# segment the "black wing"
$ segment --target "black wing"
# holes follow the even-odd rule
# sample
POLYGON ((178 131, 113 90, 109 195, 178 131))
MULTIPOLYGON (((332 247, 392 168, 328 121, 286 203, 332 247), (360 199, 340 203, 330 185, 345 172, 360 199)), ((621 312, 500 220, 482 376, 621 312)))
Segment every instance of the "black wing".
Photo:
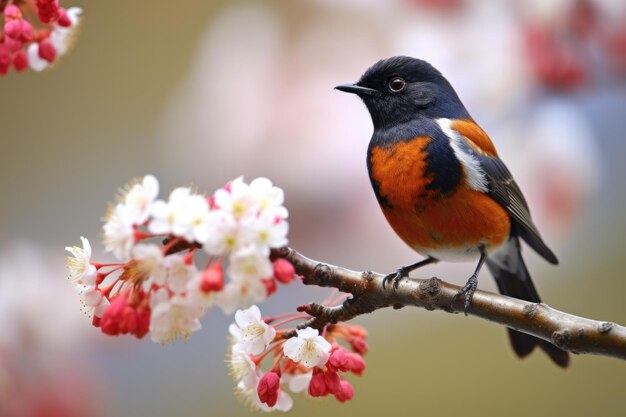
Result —
POLYGON ((558 261, 554 253, 545 244, 532 220, 527 203, 519 187, 514 180, 511 173, 506 166, 500 159, 475 152, 472 149, 472 152, 482 165, 488 181, 487 185, 488 189, 488 193, 493 199, 506 208, 511 215, 517 227, 517 232, 521 238, 539 254, 549 262, 553 264, 558 264, 558 261))

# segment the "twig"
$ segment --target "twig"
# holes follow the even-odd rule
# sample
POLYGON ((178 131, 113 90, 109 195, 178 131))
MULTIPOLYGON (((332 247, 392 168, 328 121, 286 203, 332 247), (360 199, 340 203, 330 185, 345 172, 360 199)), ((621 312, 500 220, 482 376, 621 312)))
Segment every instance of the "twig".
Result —
MULTIPOLYGON (((272 252, 274 258, 283 257, 294 265, 304 284, 336 288, 353 296, 341 305, 331 307, 313 303, 299 307, 299 311, 307 313, 313 317, 298 327, 310 327, 321 329, 328 324, 350 320, 357 316, 387 307, 400 308, 407 306, 415 306, 431 310, 441 310, 453 313, 463 312, 463 298, 453 304, 453 299, 460 287, 435 278, 427 279, 402 279, 395 291, 392 286, 382 287, 383 275, 372 272, 358 272, 308 259, 291 248, 283 248, 272 252)), ((468 313, 548 341, 562 349, 571 352, 604 355, 626 360, 626 328, 611 322, 593 320, 558 311, 542 303, 533 303, 490 292, 477 290, 468 313)), ((293 336, 287 333, 285 337, 293 336)))

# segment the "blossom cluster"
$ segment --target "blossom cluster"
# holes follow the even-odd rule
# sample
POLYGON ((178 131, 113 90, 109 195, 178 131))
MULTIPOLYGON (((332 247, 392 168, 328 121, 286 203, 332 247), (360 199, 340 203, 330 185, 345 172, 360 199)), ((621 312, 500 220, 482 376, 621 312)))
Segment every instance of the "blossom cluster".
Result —
POLYGON ((265 411, 289 411, 293 405, 293 401, 286 389, 294 393, 305 392, 312 397, 320 397, 332 395, 340 402, 351 400, 354 395, 354 389, 350 382, 342 378, 341 374, 349 372, 360 376, 365 369, 365 363, 362 357, 367 351, 366 332, 363 328, 342 323, 326 325, 321 333, 312 327, 284 329, 278 328, 295 320, 305 319, 306 315, 296 314, 262 318, 259 308, 254 305, 245 310, 239 310, 235 315, 235 323, 231 324, 229 330, 232 337, 232 343, 227 361, 236 384, 236 391, 242 400, 253 408, 265 411), (265 362, 272 362, 271 368, 264 373, 261 366, 265 362), (293 335, 286 339, 284 335, 293 335))
POLYGON ((4 18, 3 26, 0 31, 0 75, 6 75, 12 66, 18 72, 24 71, 29 67, 35 71, 42 71, 67 52, 74 40, 79 24, 82 9, 78 7, 64 8, 59 6, 59 0, 30 0, 20 1, 0 0, 0 10, 4 18), (37 16, 37 22, 28 20, 37 16))
POLYGON ((270 259, 271 249, 286 246, 288 227, 283 191, 264 178, 257 178, 247 185, 240 176, 207 198, 187 187, 173 189, 167 201, 158 199, 159 184, 155 176, 149 175, 120 191, 116 204, 112 205, 105 216, 103 231, 105 249, 121 262, 97 263, 91 260, 91 244, 82 236, 82 247, 66 247, 71 254, 67 259, 70 278, 80 296, 85 313, 92 317, 94 325, 109 335, 130 334, 142 339, 149 332, 153 341, 163 344, 186 338, 201 327, 199 319, 214 305, 228 313, 261 302, 277 290, 277 283, 288 284, 295 276, 294 266, 284 259, 270 259))

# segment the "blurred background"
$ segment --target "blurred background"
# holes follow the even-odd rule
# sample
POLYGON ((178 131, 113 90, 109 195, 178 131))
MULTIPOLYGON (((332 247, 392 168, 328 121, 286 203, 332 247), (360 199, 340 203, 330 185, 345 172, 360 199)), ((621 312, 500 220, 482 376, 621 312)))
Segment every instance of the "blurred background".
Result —
MULTIPOLYGON (((418 259, 388 228, 371 191, 365 165, 365 153, 372 128, 366 109, 355 97, 333 91, 334 85, 354 81, 376 60, 396 54, 410 55, 430 61, 451 81, 476 121, 489 133, 526 194, 540 229, 562 262, 555 269, 526 249, 526 259, 541 296, 551 306, 574 314, 626 324, 624 248, 626 232, 626 140, 626 0, 551 1, 453 0, 333 1, 167 1, 97 2, 62 0, 62 6, 82 6, 85 17, 74 49, 52 69, 0 77, 2 142, 0 168, 0 416, 164 416, 247 415, 251 412, 236 401, 224 361, 228 318, 217 311, 203 319, 203 329, 187 342, 161 348, 148 340, 105 337, 84 318, 63 267, 65 246, 78 244, 81 234, 92 240, 96 260, 101 260, 100 219, 118 187, 134 177, 152 173, 160 179, 163 197, 175 186, 192 183, 207 194, 236 176, 266 176, 285 189, 291 224, 290 244, 307 256, 354 269, 387 272, 418 259)), ((520 361, 513 355, 503 328, 477 319, 407 308, 399 311, 381 311, 355 321, 369 329, 368 370, 354 382, 355 400, 343 406, 331 398, 315 400, 297 396, 292 414, 427 415, 624 415, 626 364, 615 359, 575 355, 569 370, 558 369, 540 352, 520 361)), ((304 302, 321 300, 327 292, 294 284, 261 306, 265 314, 288 312, 304 302)), ((437 277, 464 284, 473 264, 436 265, 416 272, 415 277, 437 277)), ((494 291, 495 285, 485 271, 479 287, 494 291)))

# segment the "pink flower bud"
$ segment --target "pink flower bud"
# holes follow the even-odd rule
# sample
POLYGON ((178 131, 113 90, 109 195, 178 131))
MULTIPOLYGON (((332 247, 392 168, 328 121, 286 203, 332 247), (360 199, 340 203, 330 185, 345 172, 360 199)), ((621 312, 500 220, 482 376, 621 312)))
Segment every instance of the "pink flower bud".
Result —
POLYGON ((357 375, 361 375, 364 371, 366 367, 366 364, 361 355, 353 353, 348 354, 349 364, 348 370, 357 375))
POLYGON ((150 321, 150 309, 140 301, 146 297, 142 292, 139 296, 139 301, 136 306, 129 303, 128 294, 122 294, 114 298, 105 310, 101 320, 100 325, 102 332, 109 335, 132 334, 140 339, 148 333, 150 321))
POLYGON ((356 337, 350 339, 349 342, 354 351, 362 355, 366 354, 368 351, 368 346, 365 337, 360 336, 356 336, 356 337))
POLYGON ((33 36, 32 31, 32 27, 28 21, 21 19, 16 19, 9 21, 5 24, 4 31, 7 37, 17 40, 21 42, 28 42, 32 40, 33 36))
POLYGON ((328 391, 326 385, 324 375, 321 371, 314 371, 308 388, 308 393, 313 397, 319 397, 327 395, 328 391))
POLYGON ((22 14, 20 9, 16 5, 12 4, 5 6, 4 13, 5 21, 8 22, 15 19, 22 19, 22 14))
POLYGON ((341 347, 337 347, 331 351, 330 356, 326 365, 330 371, 335 372, 340 371, 345 372, 350 369, 351 362, 350 358, 345 350, 341 347))
POLYGON ((274 271, 274 275, 277 280, 283 284, 288 284, 294 279, 295 275, 295 268, 290 262, 283 258, 279 258, 273 262, 274 271))
POLYGON ((26 52, 23 50, 18 50, 14 55, 13 60, 13 64, 16 71, 20 72, 24 70, 28 67, 28 58, 26 52))
POLYGON ((354 395, 354 390, 352 386, 348 381, 342 380, 341 383, 341 389, 340 391, 335 393, 335 396, 338 401, 342 402, 342 403, 350 400, 353 399, 354 395))
POLYGON ((336 394, 342 390, 341 384, 341 380, 339 376, 336 372, 327 371, 323 373, 325 383, 328 393, 336 394))
POLYGON ((201 281, 200 288, 202 292, 207 293, 214 291, 221 291, 224 285, 224 275, 221 261, 217 261, 204 270, 201 281))
POLYGON ((49 62, 53 62, 56 58, 56 53, 57 55, 56 49, 52 43, 48 40, 44 40, 39 42, 39 46, 38 51, 39 57, 49 62))
POLYGON ((264 375, 259 381, 257 388, 258 396, 261 402, 266 404, 270 407, 273 407, 277 402, 280 385, 280 376, 276 372, 270 371, 264 375))

